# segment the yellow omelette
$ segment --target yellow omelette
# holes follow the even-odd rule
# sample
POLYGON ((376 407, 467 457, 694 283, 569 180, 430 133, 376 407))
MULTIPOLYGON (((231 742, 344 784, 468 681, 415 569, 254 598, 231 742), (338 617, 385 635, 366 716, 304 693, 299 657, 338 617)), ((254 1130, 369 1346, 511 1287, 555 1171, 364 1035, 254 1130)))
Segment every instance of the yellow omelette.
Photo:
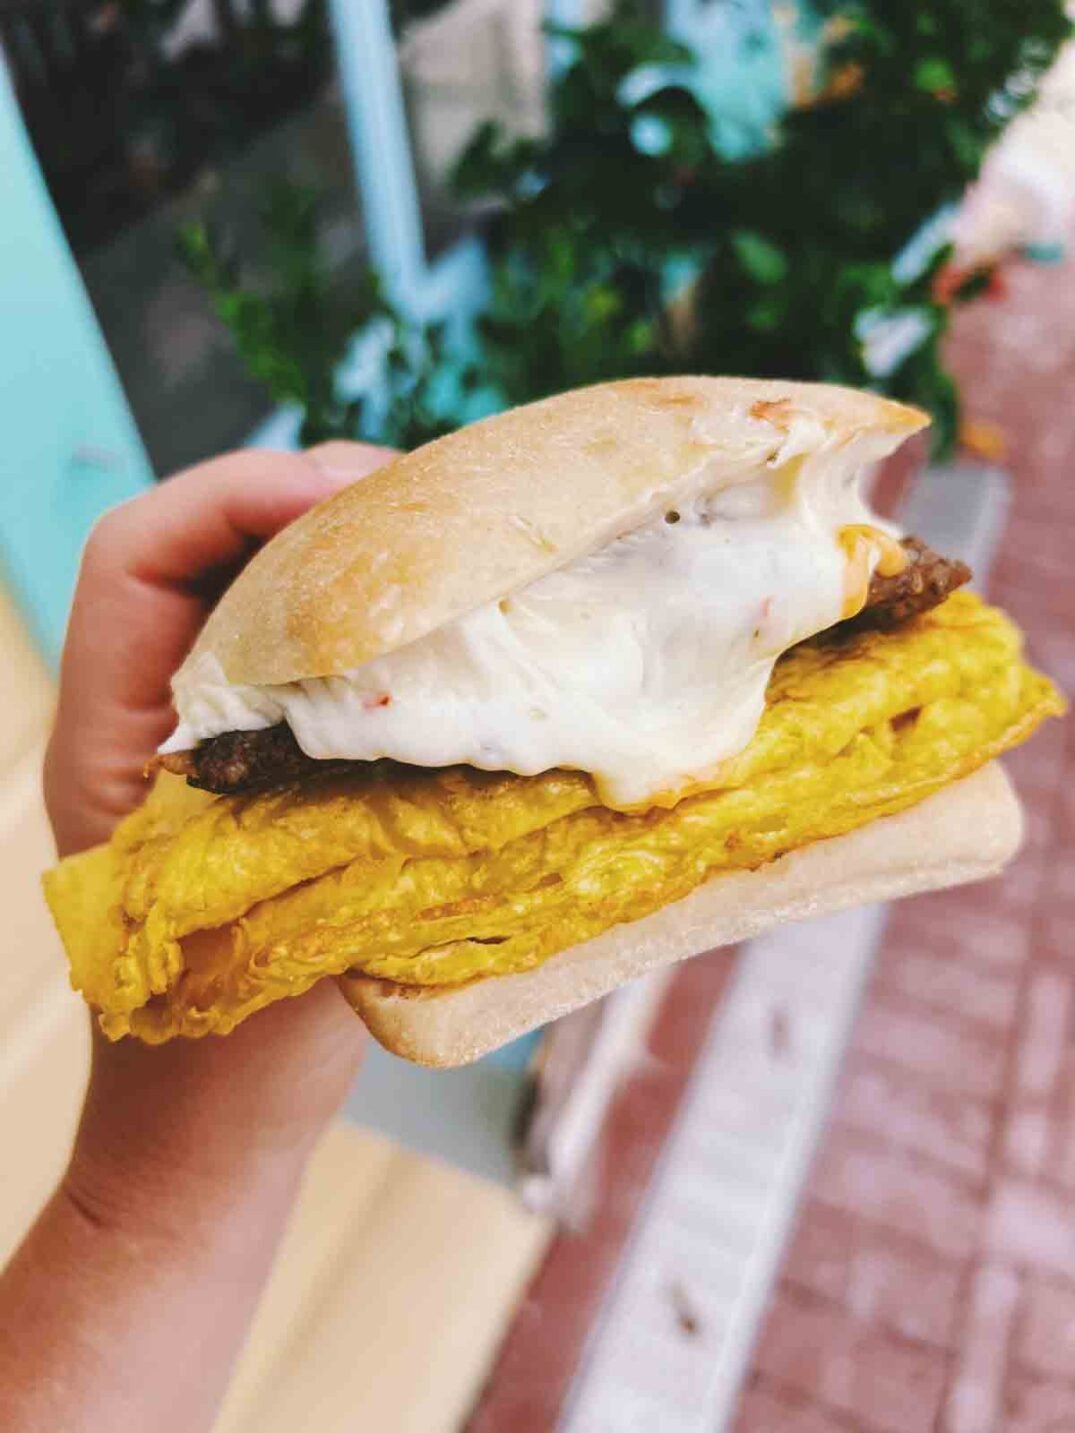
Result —
POLYGON ((96 1011, 109 1038, 133 1034, 148 1042, 226 1032, 261 1007, 353 970, 410 986, 448 986, 532 968, 554 953, 673 902, 722 871, 759 867, 787 852, 907 808, 1026 738, 1043 719, 1064 709, 1055 687, 1023 662, 1020 633, 1002 613, 961 591, 894 632, 812 640, 791 650, 776 666, 760 725, 748 746, 720 769, 719 784, 663 808, 629 814, 602 806, 587 775, 559 769, 527 778, 460 767, 432 770, 381 763, 353 774, 256 795, 212 797, 161 774, 142 808, 121 823, 110 843, 66 859, 44 877, 46 895, 70 959, 72 982, 96 1011))

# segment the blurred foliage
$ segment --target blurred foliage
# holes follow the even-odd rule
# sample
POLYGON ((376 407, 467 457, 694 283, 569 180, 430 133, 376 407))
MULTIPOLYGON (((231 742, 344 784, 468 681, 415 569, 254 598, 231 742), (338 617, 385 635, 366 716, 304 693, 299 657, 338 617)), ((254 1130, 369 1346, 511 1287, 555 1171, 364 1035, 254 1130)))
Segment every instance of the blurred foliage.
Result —
POLYGON ((231 236, 205 220, 186 225, 178 235, 180 255, 191 272, 205 286, 248 371, 277 403, 300 405, 303 412, 300 440, 305 445, 336 438, 360 438, 410 449, 456 426, 438 414, 434 396, 447 364, 443 325, 420 325, 407 321, 384 295, 375 276, 365 270, 351 282, 334 278, 318 246, 317 196, 282 180, 268 190, 259 214, 263 243, 264 280, 242 263, 231 236), (340 374, 358 336, 365 334, 376 349, 378 384, 348 385, 340 374))
POLYGON ((714 143, 714 117, 696 98, 691 74, 704 61, 633 18, 634 6, 622 0, 606 22, 581 31, 557 31, 574 55, 552 94, 549 132, 540 140, 510 142, 492 125, 478 131, 458 169, 463 192, 495 194, 503 206, 491 229, 494 303, 481 322, 484 364, 510 402, 521 402, 570 385, 633 373, 693 370, 848 382, 919 403, 934 414, 940 446, 950 447, 956 432, 958 399, 939 352, 952 304, 981 291, 981 274, 953 281, 939 294, 937 280, 951 253, 937 245, 917 263, 893 264, 928 219, 959 199, 1003 125, 1028 102, 1070 28, 1057 0, 918 0, 911 7, 870 0, 833 5, 814 97, 786 115, 769 149, 745 160, 727 161, 714 143))
POLYGON ((708 221, 700 210, 693 212, 692 174, 713 159, 706 111, 685 86, 664 77, 690 65, 691 52, 653 27, 633 20, 622 6, 611 20, 582 31, 549 26, 550 37, 570 44, 576 52, 550 94, 548 132, 541 138, 508 139, 493 123, 481 126, 457 166, 456 183, 464 197, 501 201, 488 235, 493 264, 493 301, 479 324, 486 375, 512 404, 571 386, 671 367, 675 350, 667 278, 689 235, 708 221), (633 76, 644 81, 630 91, 633 76), (647 69, 656 83, 644 82, 647 69))
POLYGON ((956 203, 978 172, 987 148, 1008 121, 1028 103, 1070 29, 1058 0, 921 0, 901 7, 879 0, 837 5, 813 102, 788 112, 774 147, 746 164, 721 169, 716 193, 736 224, 715 248, 700 285, 697 303, 698 342, 692 356, 703 368, 730 367, 753 374, 836 380, 872 386, 932 411, 941 447, 950 447, 957 429, 957 395, 939 351, 953 303, 976 296, 989 276, 973 273, 940 289, 937 278, 951 257, 947 247, 924 252, 921 264, 892 264, 931 216, 956 203), (889 372, 870 371, 860 337, 863 318, 896 324, 914 315, 921 336, 889 372), (761 236, 782 265, 759 265, 735 243, 744 230, 761 236))
MULTIPOLYGON (((705 60, 640 18, 636 4, 620 0, 606 20, 585 29, 549 29, 568 57, 551 90, 547 131, 539 138, 512 138, 492 123, 479 128, 456 168, 460 195, 486 205, 492 293, 476 324, 478 367, 502 405, 525 402, 571 386, 631 375, 694 371, 847 382, 918 403, 933 413, 940 447, 950 447, 957 431, 958 397, 940 352, 951 308, 990 285, 990 273, 955 274, 945 244, 931 239, 927 223, 959 200, 998 132, 1030 99, 1070 28, 1057 0, 917 0, 911 7, 870 0, 815 7, 829 10, 813 96, 786 115, 765 151, 732 161, 716 144, 719 115, 702 82, 705 60)), ((305 405, 307 440, 350 433, 411 446, 461 419, 474 380, 445 349, 443 332, 408 325, 370 282, 336 297, 317 259, 314 226, 284 207, 266 213, 273 283, 261 296, 241 283, 238 269, 203 226, 187 231, 187 259, 207 284, 250 369, 279 397, 305 405), (334 372, 356 329, 386 333, 385 403, 340 398, 334 372)))
POLYGON ((239 149, 264 128, 313 100, 332 73, 333 58, 326 0, 303 0, 289 20, 278 19, 271 0, 211 0, 211 27, 175 54, 171 49, 173 34, 191 0, 7 0, 0 4, 0 42, 45 179, 74 248, 80 252, 106 241, 160 201, 161 196, 186 187, 205 165, 239 149))

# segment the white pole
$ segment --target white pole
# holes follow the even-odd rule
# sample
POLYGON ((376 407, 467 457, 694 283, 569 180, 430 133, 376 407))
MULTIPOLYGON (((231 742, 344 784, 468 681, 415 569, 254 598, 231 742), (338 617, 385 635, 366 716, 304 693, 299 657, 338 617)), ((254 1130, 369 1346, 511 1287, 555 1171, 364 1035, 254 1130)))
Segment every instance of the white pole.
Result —
POLYGON ((335 38, 338 68, 358 188, 362 202, 371 262, 383 280, 388 296, 407 312, 419 311, 426 278, 426 262, 421 214, 395 47, 386 0, 328 0, 335 38))

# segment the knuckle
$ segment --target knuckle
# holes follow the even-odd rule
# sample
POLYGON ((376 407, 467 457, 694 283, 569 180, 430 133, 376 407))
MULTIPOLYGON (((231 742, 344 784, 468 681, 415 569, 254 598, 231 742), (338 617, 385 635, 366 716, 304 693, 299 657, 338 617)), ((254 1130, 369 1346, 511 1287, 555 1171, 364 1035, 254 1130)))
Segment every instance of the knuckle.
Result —
POLYGON ((96 521, 89 532, 83 551, 82 564, 83 574, 92 574, 108 569, 124 556, 132 540, 132 534, 138 527, 143 506, 153 493, 139 495, 105 511, 96 521))
POLYGON ((83 568, 92 568, 99 565, 103 557, 113 546, 114 534, 116 523, 115 514, 116 510, 112 509, 99 517, 92 527, 86 541, 83 554, 83 568))

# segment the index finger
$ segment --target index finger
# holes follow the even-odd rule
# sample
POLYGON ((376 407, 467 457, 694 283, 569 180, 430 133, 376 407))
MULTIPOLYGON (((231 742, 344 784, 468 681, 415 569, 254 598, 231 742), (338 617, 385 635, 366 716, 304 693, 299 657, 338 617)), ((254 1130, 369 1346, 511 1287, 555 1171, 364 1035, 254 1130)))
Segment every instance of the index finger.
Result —
POLYGON ((104 562, 117 565, 139 580, 162 585, 196 583, 204 574, 241 561, 250 551, 318 502, 386 463, 393 455, 390 450, 360 443, 325 444, 302 454, 247 450, 220 457, 181 473, 109 513, 92 535, 104 562))
POLYGON ((63 687, 76 678, 82 701, 88 697, 81 661, 84 652, 94 649, 93 686, 131 707, 160 703, 169 677, 183 659, 205 615, 204 579, 224 569, 238 567, 258 546, 319 501, 384 463, 389 451, 357 444, 338 444, 347 454, 326 467, 317 448, 306 454, 244 451, 216 459, 180 474, 107 514, 91 536, 75 597, 63 664, 63 687), (117 639, 103 646, 101 638, 109 626, 117 639))

